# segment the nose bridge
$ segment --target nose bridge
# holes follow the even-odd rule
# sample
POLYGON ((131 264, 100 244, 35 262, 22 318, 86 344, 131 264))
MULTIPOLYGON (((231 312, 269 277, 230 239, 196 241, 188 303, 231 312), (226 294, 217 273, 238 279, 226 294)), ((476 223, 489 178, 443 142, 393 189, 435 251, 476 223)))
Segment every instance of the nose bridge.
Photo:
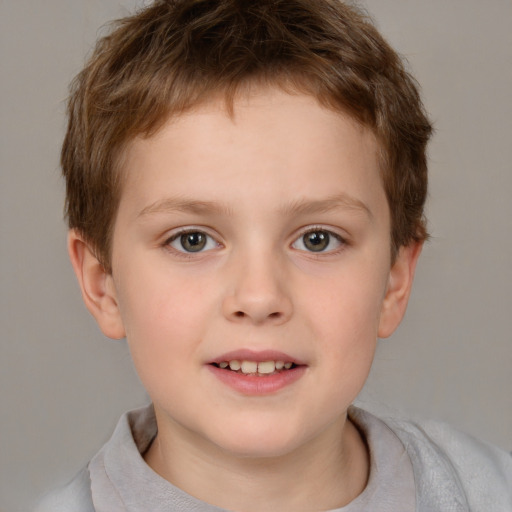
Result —
POLYGON ((243 321, 258 324, 269 322, 274 324, 285 322, 292 313, 292 302, 287 291, 284 258, 269 247, 254 244, 245 250, 233 251, 231 264, 229 266, 229 283, 223 305, 225 314, 231 321, 243 321))

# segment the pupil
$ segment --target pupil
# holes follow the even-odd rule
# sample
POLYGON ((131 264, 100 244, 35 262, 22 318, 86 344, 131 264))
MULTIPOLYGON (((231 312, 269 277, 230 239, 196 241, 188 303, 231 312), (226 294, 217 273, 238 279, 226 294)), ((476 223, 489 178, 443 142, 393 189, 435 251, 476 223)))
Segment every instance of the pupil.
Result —
POLYGON ((181 243, 184 249, 188 252, 197 252, 201 250, 205 247, 206 243, 206 237, 203 233, 197 232, 192 233, 188 233, 181 236, 181 243))
POLYGON ((319 252, 325 250, 329 243, 330 239, 329 234, 323 231, 318 231, 314 232, 311 232, 303 236, 303 240, 306 247, 310 250, 315 252, 319 252))

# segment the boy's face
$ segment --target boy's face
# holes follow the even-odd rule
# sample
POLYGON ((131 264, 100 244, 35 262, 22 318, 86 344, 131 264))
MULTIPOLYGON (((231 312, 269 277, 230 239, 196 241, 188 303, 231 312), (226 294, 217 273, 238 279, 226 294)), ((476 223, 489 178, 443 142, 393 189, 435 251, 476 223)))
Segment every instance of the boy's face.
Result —
POLYGON ((137 371, 155 406, 161 435, 209 450, 246 456, 277 456, 340 434, 348 408, 364 384, 372 362, 377 336, 389 336, 400 321, 407 301, 417 250, 402 250, 392 268, 390 258, 390 215, 378 167, 377 146, 372 134, 348 117, 324 108, 308 96, 266 90, 236 101, 233 119, 225 112, 223 100, 212 102, 169 122, 156 136, 132 142, 124 161, 125 180, 113 237, 112 276, 105 276, 105 293, 111 297, 110 305, 95 315, 107 336, 126 336, 137 371), (249 375, 223 367, 231 361, 241 361, 249 375), (275 361, 294 364, 291 369, 274 370, 275 361), (261 375, 254 375, 257 362, 268 362, 259 367, 261 375))

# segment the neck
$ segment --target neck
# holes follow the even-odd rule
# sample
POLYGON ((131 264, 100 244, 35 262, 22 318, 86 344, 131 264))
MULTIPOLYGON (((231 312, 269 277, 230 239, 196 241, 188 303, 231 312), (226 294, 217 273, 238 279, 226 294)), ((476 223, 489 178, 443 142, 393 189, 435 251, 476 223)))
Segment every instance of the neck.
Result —
POLYGON ((326 510, 342 507, 349 503, 363 491, 368 479, 369 459, 366 445, 358 431, 350 421, 344 419, 330 425, 321 436, 285 455, 269 458, 249 458, 224 453, 221 449, 205 450, 204 443, 197 439, 178 443, 171 438, 159 433, 145 456, 148 465, 161 476, 194 497, 221 508, 243 512, 259 512, 271 510, 298 511, 326 510))

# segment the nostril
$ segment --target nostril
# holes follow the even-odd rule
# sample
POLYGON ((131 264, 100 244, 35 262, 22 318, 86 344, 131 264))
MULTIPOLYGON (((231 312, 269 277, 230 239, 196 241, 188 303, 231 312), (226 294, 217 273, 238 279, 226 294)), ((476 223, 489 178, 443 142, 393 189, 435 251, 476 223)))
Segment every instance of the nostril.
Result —
POLYGON ((278 312, 274 312, 270 314, 269 313, 269 318, 276 318, 280 317, 281 314, 278 312))
POLYGON ((234 313, 237 318, 241 318, 245 317, 245 313, 242 311, 238 311, 234 313))

